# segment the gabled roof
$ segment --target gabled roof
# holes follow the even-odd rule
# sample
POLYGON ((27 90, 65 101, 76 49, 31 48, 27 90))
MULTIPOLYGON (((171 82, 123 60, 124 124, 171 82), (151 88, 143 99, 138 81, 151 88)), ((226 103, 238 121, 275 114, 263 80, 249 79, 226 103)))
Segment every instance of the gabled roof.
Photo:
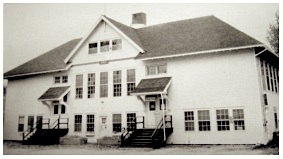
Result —
POLYGON ((215 50, 227 48, 234 48, 246 46, 262 45, 262 43, 247 35, 224 22, 213 16, 208 16, 192 19, 184 20, 151 26, 143 28, 137 29, 137 33, 144 47, 145 53, 140 53, 135 59, 145 59, 157 57, 169 56, 181 54, 186 53, 191 53, 204 51, 211 50, 215 50))
POLYGON ((136 95, 145 94, 155 94, 164 93, 169 86, 171 82, 171 78, 173 77, 159 77, 161 78, 156 78, 142 79, 138 85, 137 86, 132 93, 132 94, 136 95))
POLYGON ((135 29, 118 22, 105 16, 101 16, 85 38, 72 40, 58 47, 11 70, 4 74, 4 78, 10 78, 20 76, 44 73, 67 70, 72 64, 68 63, 71 58, 76 52, 96 27, 102 19, 106 22, 115 30, 119 33, 141 52, 136 56, 136 59, 145 60, 159 58, 163 58, 181 56, 202 53, 208 53, 220 51, 238 49, 258 47, 266 47, 265 45, 213 16, 209 16, 173 22, 150 26, 138 29, 135 29))
POLYGON ((61 87, 54 87, 50 88, 37 99, 41 101, 60 100, 61 97, 62 99, 64 95, 69 92, 70 88, 69 90, 70 86, 65 86, 61 87))
POLYGON ((64 59, 68 56, 73 49, 78 43, 81 39, 74 39, 55 48, 31 60, 7 72, 4 75, 5 78, 9 78, 9 77, 25 75, 32 74, 36 74, 42 72, 47 72, 58 71, 66 69, 66 68, 68 64, 64 63, 64 59))

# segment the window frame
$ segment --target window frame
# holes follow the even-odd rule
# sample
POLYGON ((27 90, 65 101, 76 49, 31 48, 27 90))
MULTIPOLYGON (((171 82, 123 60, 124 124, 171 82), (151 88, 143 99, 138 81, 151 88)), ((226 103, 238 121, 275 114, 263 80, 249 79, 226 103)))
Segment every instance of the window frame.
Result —
POLYGON ((76 77, 76 81, 75 86, 76 88, 75 99, 83 99, 83 74, 77 74, 76 77), (78 79, 78 77, 81 77, 81 79, 78 79))
POLYGON ((89 55, 93 54, 97 54, 99 51, 99 42, 92 42, 88 44, 88 54, 91 54, 89 55), (96 49, 95 47, 91 47, 91 45, 93 45, 96 44, 96 49), (97 51, 94 51, 95 50, 97 51))
POLYGON ((156 75, 166 74, 168 73, 167 70, 167 63, 158 63, 156 64, 151 64, 145 65, 146 69, 146 74, 147 76, 156 75), (158 69, 162 66, 164 66, 164 68, 162 68, 166 71, 164 72, 160 72, 160 69, 158 69), (154 72, 150 71, 150 69, 154 70, 154 72))
POLYGON ((83 116, 78 114, 76 115, 74 115, 74 132, 82 132, 82 122, 83 116), (80 119, 75 118, 77 117, 80 117, 80 119))
POLYGON ((230 124, 229 113, 229 109, 217 109, 216 112, 216 118, 217 130, 220 131, 230 131, 230 124))
POLYGON ((123 44, 122 40, 123 42, 122 38, 117 38, 109 40, 111 41, 111 51, 117 51, 122 50, 122 42, 123 44), (117 48, 120 48, 118 49, 113 50, 114 47, 117 46, 117 45, 114 45, 113 46, 113 41, 114 41, 117 40, 119 41, 120 39, 121 43, 119 44, 118 44, 118 47, 120 45, 120 47, 117 48))
POLYGON ((95 131, 95 114, 87 114, 86 117, 86 132, 89 133, 94 133, 95 131))
POLYGON ((61 82, 61 76, 54 76, 54 84, 60 84, 61 82), (59 80, 59 81, 58 82, 58 80, 59 80))
POLYGON ((25 116, 24 115, 20 115, 19 117, 18 115, 18 130, 17 128, 18 132, 23 132, 24 130, 25 116), (22 119, 22 120, 19 119, 23 118, 22 119))
POLYGON ((120 113, 113 113, 112 116, 112 133, 117 134, 117 133, 121 133, 122 129, 122 114, 120 113), (118 118, 114 118, 115 115, 119 115, 121 117, 118 118), (119 119, 120 118, 120 121, 114 121, 114 119, 119 119), (118 131, 114 131, 114 130, 118 130, 118 131), (120 129, 119 127, 120 124, 120 129), (115 127, 114 125, 115 123, 115 127), (118 125, 118 129, 117 128, 118 125))
POLYGON ((63 75, 62 78, 62 83, 68 83, 68 75, 63 75))
POLYGON ((107 98, 108 96, 108 79, 109 81, 108 77, 109 79, 108 74, 108 72, 100 72, 100 98, 107 98), (101 76, 104 74, 105 74, 105 76, 101 76), (104 91, 106 92, 103 92, 104 91))
POLYGON ((136 77, 135 73, 136 73, 135 69, 128 69, 127 72, 127 96, 131 96, 131 94, 134 90, 136 86, 136 81, 135 83, 136 77), (132 71, 134 72, 129 72, 132 71))
POLYGON ((184 128, 186 129, 184 129, 186 132, 189 131, 187 132, 191 131, 195 131, 195 123, 194 125, 195 120, 193 119, 195 119, 194 115, 194 111, 184 111, 184 128), (188 114, 191 113, 193 114, 188 114))
MULTIPOLYGON (((198 131, 200 132, 204 132, 211 131, 211 127, 210 110, 199 110, 197 111, 198 117, 198 131), (200 115, 203 115, 199 113, 201 112, 204 112, 204 115, 208 115, 208 117, 208 119, 200 119, 200 115), (208 114, 205 113, 208 112, 208 114)), ((201 118, 206 117, 207 117, 207 116, 201 116, 201 118)))
POLYGON ((88 87, 87 85, 88 91, 88 99, 93 98, 95 98, 95 82, 96 84, 95 80, 95 76, 96 78, 95 73, 88 73, 88 87))
POLYGON ((110 41, 112 40, 102 40, 99 42, 100 48, 100 53, 110 52, 111 48, 110 50, 110 46, 111 42, 110 41), (108 48, 107 45, 103 46, 102 45, 103 43, 107 43, 108 41, 108 48), (102 49, 107 48, 104 50, 102 49), (103 50, 103 51, 102 52, 102 50, 103 50))
POLYGON ((115 70, 117 71, 113 71, 113 97, 118 97, 122 96, 122 71, 120 70, 115 70), (116 74, 117 73, 119 74, 116 74))
POLYGON ((239 109, 241 108, 237 109, 232 109, 233 117, 234 130, 237 131, 242 131, 245 130, 245 120, 244 109, 239 109), (240 117, 240 118, 237 117, 236 119, 234 111, 240 111, 240 110, 242 111, 242 114, 239 114, 236 115, 240 117), (238 127, 242 127, 242 130, 240 129, 238 129, 238 127), (241 116, 241 115, 242 115, 242 119, 241 116))

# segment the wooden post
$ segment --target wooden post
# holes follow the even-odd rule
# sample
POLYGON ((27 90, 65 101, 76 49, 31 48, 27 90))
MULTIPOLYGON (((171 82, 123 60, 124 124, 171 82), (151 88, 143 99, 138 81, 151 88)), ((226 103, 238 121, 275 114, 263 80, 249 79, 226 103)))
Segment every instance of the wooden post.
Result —
POLYGON ((145 128, 144 117, 143 115, 143 128, 145 128))
POLYGON ((171 116, 171 129, 172 127, 172 114, 171 116))

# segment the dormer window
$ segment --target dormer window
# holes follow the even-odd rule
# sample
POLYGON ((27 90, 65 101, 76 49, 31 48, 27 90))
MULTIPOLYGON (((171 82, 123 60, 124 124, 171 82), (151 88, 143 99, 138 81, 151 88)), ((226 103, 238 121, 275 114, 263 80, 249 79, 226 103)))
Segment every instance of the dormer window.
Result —
POLYGON ((101 41, 100 44, 100 52, 109 52, 109 41, 101 41))
POLYGON ((116 40, 112 40, 112 51, 119 50, 123 49, 122 48, 122 39, 114 39, 116 40))
POLYGON ((64 83, 68 83, 68 76, 55 76, 54 79, 54 83, 57 84, 64 83), (61 79, 62 79, 62 80, 61 81, 61 79))
POLYGON ((97 42, 95 43, 90 43, 89 46, 89 54, 93 54, 98 52, 98 47, 97 42))
POLYGON ((122 40, 121 38, 117 38, 117 39, 106 40, 100 41, 89 43, 89 52, 87 53, 91 54, 102 53, 106 52, 110 52, 120 50, 122 49, 122 40))

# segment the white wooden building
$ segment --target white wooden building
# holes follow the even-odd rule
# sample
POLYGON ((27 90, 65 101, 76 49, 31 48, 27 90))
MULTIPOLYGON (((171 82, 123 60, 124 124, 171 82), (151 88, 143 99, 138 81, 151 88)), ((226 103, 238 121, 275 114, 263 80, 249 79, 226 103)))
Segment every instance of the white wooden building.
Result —
POLYGON ((271 138, 274 131, 278 130, 279 108, 279 57, 262 43, 247 35, 213 16, 190 19, 150 26, 146 26, 146 15, 142 13, 133 14, 133 26, 127 26, 105 16, 100 17, 85 37, 72 40, 60 46, 5 73, 4 78, 9 80, 7 89, 4 125, 4 140, 22 140, 22 133, 31 127, 35 126, 38 119, 49 119, 50 125, 59 118, 68 119, 68 135, 87 137, 88 142, 96 143, 99 137, 121 135, 123 128, 127 128, 133 119, 144 120, 143 124, 137 124, 136 127, 155 128, 165 115, 171 115, 173 132, 166 140, 166 144, 250 144, 265 143, 271 138), (164 98, 164 105, 160 104, 164 98))

